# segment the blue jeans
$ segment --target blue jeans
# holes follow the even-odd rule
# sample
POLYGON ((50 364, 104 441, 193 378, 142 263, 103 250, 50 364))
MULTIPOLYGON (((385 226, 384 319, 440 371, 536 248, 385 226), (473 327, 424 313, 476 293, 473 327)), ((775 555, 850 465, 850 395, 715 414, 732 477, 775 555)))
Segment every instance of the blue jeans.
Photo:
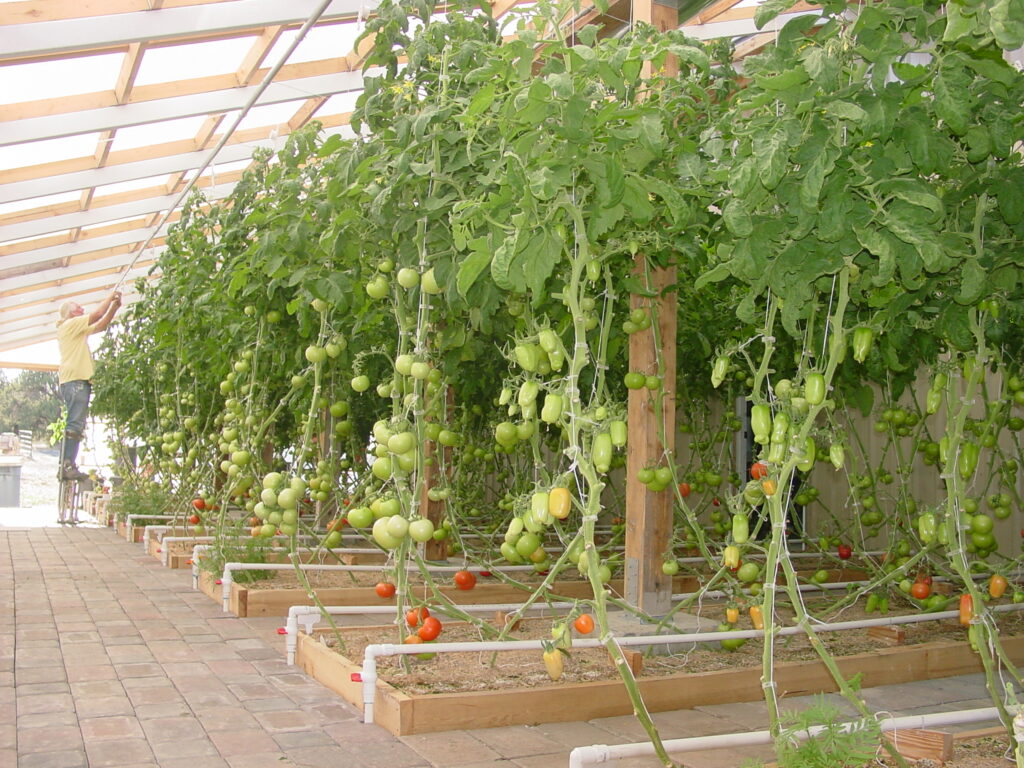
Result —
POLYGON ((61 452, 61 465, 74 464, 77 458, 80 443, 84 435, 91 393, 91 383, 84 380, 75 380, 61 384, 59 388, 60 394, 67 411, 67 418, 64 437, 61 452))

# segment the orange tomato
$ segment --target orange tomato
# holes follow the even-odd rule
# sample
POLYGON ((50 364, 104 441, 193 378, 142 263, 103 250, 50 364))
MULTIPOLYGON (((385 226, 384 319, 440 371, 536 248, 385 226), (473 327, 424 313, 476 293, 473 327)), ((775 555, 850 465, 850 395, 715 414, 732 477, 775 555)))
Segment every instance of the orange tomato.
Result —
POLYGON ((578 616, 574 621, 574 627, 579 633, 584 635, 589 634, 593 631, 595 624, 593 617, 589 614, 584 613, 578 616))

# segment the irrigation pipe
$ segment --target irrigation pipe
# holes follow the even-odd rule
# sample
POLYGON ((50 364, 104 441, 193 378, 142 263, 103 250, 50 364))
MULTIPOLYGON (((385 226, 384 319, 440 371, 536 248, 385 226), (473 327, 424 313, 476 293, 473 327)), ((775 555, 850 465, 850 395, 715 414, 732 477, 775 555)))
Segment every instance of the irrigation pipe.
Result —
MULTIPOLYGON (((278 629, 278 633, 286 636, 285 645, 288 666, 294 663, 300 622, 306 634, 311 635, 315 625, 325 612, 332 615, 370 615, 381 614, 394 616, 397 608, 393 605, 357 606, 327 606, 322 609, 317 606, 301 605, 290 606, 286 625, 278 629)), ((434 612, 449 616, 455 610, 467 613, 497 611, 514 611, 522 608, 523 603, 493 603, 450 607, 442 604, 434 607, 434 612)), ((564 610, 573 608, 576 603, 568 602, 533 604, 528 610, 542 611, 547 610, 564 610)))
MULTIPOLYGON (((992 707, 983 708, 909 716, 876 718, 881 731, 886 732, 902 729, 919 729, 999 720, 998 708, 992 707)), ((708 736, 668 740, 662 742, 666 753, 675 753, 769 744, 773 741, 771 732, 767 730, 748 732, 738 732, 708 736)), ((578 747, 571 751, 569 757, 569 768, 580 768, 626 758, 651 756, 655 754, 654 745, 650 742, 613 745, 594 745, 578 747)), ((805 741, 816 737, 832 728, 849 731, 864 727, 863 721, 849 721, 837 726, 812 726, 805 730, 792 733, 793 738, 805 741)))
MULTIPOLYGON (((369 644, 365 649, 361 675, 364 707, 363 723, 372 723, 377 677, 377 657, 384 656, 419 654, 424 651, 423 645, 387 644, 369 644)), ((661 645, 689 643, 708 643, 726 639, 759 638, 764 636, 765 631, 753 629, 703 632, 669 635, 629 636, 615 639, 620 646, 661 645)), ((815 634, 863 628, 959 618, 959 610, 921 614, 917 614, 842 622, 815 624, 811 628, 815 634)), ((523 650, 542 650, 546 641, 538 640, 504 641, 430 643, 429 653, 492 652, 523 650)), ((574 647, 585 648, 605 647, 602 639, 578 639, 573 642, 574 647)), ((776 628, 773 633, 778 636, 804 634, 805 630, 799 626, 776 628)), ((995 606, 989 609, 994 612, 1010 612, 1024 610, 1024 603, 995 606)))
POLYGON ((133 543, 134 532, 134 528, 137 527, 134 523, 135 520, 171 520, 180 519, 184 520, 184 517, 179 515, 163 515, 141 514, 128 514, 125 519, 125 523, 127 531, 127 538, 130 543, 133 543))
MULTIPOLYGON (((233 581, 232 573, 236 571, 259 570, 292 570, 296 568, 305 571, 376 572, 380 572, 382 565, 333 565, 274 563, 250 563, 230 562, 225 564, 221 581, 222 587, 222 603, 223 611, 228 612, 231 585, 233 581)), ((443 566, 429 565, 426 570, 432 573, 452 573, 466 569, 462 566, 443 566)), ((528 565, 503 567, 500 572, 523 571, 534 571, 534 566, 528 565)), ((406 563, 406 571, 420 570, 418 566, 414 563, 406 563)), ((476 569, 480 571, 489 569, 476 569)))

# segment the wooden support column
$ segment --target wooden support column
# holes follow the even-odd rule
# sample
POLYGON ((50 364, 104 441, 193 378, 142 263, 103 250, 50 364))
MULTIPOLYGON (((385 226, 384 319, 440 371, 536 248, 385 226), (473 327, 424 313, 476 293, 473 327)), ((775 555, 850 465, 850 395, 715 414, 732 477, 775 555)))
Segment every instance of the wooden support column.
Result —
MULTIPOLYGON (((669 490, 654 494, 636 479, 637 471, 646 466, 656 467, 674 459, 676 424, 675 420, 677 300, 674 293, 662 294, 663 289, 676 283, 676 267, 652 270, 650 288, 655 297, 631 296, 631 308, 643 307, 657 315, 658 345, 656 349, 653 321, 651 328, 631 335, 629 347, 629 370, 642 372, 646 375, 661 374, 662 422, 658 423, 654 406, 656 393, 646 389, 630 390, 628 404, 629 438, 627 452, 625 563, 625 600, 646 613, 656 616, 666 614, 671 606, 672 578, 662 572, 663 557, 670 544, 673 527, 673 497, 669 490), (659 436, 659 427, 663 427, 665 438, 664 445, 659 436), (664 369, 657 369, 659 353, 664 369)), ((649 0, 633 0, 632 12, 633 20, 649 22, 661 31, 678 27, 678 12, 675 6, 657 4, 649 0)), ((642 283, 647 278, 641 253, 636 258, 635 270, 642 283)), ((670 74, 677 69, 675 61, 668 61, 665 68, 670 74)), ((650 63, 645 63, 644 74, 650 76, 650 63)))
MULTIPOLYGON (((661 296, 662 289, 675 283, 677 270, 672 267, 651 271, 651 289, 659 295, 650 299, 635 295, 631 296, 631 309, 641 307, 658 316, 659 347, 655 346, 654 322, 649 329, 632 334, 629 347, 630 370, 650 375, 658 375, 658 351, 664 366, 661 388, 658 393, 647 389, 630 390, 628 404, 629 433, 627 455, 625 558, 625 597, 627 602, 654 616, 669 612, 673 579, 662 572, 663 557, 670 544, 673 525, 673 497, 669 490, 653 493, 636 478, 640 468, 661 466, 674 459, 675 436, 676 298, 674 292, 661 296), (655 399, 660 393, 662 400, 662 422, 656 418, 655 399), (664 445, 658 433, 663 426, 666 439, 664 445)), ((642 255, 637 255, 638 275, 643 280, 642 255)))
MULTIPOLYGON (((433 501, 427 496, 430 488, 446 484, 447 478, 441 473, 441 464, 443 460, 446 471, 450 471, 451 448, 441 446, 432 440, 426 440, 424 446, 424 459, 433 458, 432 462, 424 464, 423 472, 424 476, 420 488, 419 510, 421 516, 431 521, 436 529, 440 528, 445 518, 446 500, 433 501)), ((424 559, 431 561, 440 561, 448 559, 448 540, 431 539, 424 545, 424 559)), ((450 420, 454 414, 454 392, 450 387, 446 387, 446 412, 450 420)))

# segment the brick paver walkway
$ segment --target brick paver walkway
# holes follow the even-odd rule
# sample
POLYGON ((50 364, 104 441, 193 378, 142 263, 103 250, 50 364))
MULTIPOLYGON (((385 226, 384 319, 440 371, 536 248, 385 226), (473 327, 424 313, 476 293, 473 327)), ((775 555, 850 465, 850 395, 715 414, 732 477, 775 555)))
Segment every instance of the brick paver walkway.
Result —
MULTIPOLYGON (((357 713, 328 690, 283 661, 283 645, 272 632, 281 619, 242 620, 221 612, 220 606, 192 588, 189 573, 169 570, 106 528, 0 529, 0 766, 24 768, 99 768, 159 766, 166 768, 262 768, 286 766, 345 768, 414 768, 433 766, 548 768, 567 765, 567 752, 575 746, 643 740, 643 734, 633 717, 422 735, 397 739, 376 726, 359 723, 357 713)), ((868 690, 866 697, 872 705, 902 713, 989 706, 978 676, 868 690)), ((764 727, 763 704, 739 704, 707 707, 655 715, 664 739, 764 727)), ((690 754, 684 761, 688 768, 722 768, 736 765, 746 757, 771 758, 769 749, 749 748, 690 754)), ((649 759, 614 762, 620 768, 656 765, 649 759)))

